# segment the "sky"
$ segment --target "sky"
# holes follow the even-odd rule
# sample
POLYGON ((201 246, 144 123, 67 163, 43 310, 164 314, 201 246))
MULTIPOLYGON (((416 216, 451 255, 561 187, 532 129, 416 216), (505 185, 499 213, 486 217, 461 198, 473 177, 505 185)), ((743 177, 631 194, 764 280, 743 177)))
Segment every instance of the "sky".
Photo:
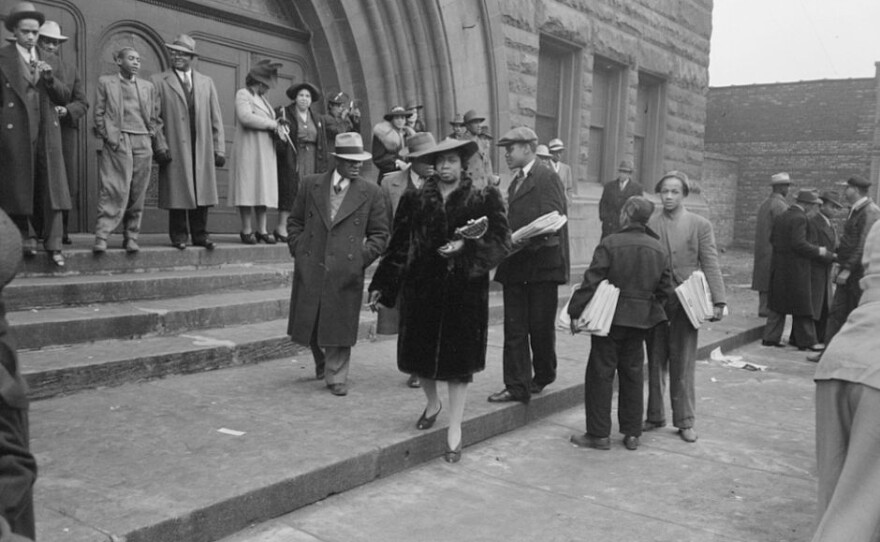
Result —
POLYGON ((880 61, 880 0, 714 0, 709 76, 711 86, 722 86, 824 79, 875 77, 875 62, 880 61))

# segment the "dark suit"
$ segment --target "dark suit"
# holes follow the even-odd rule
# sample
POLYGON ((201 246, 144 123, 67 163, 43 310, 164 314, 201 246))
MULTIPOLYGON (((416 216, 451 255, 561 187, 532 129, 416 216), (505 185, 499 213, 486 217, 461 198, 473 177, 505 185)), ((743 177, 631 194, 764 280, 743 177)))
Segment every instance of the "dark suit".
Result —
POLYGON ((600 283, 605 279, 621 290, 608 337, 592 336, 590 353, 585 376, 585 402, 587 434, 605 439, 611 432, 611 406, 615 373, 619 379, 618 415, 621 434, 638 437, 642 431, 642 414, 644 410, 644 341, 650 328, 667 320, 664 308, 667 298, 673 294, 671 273, 666 253, 655 233, 636 223, 602 240, 594 252, 593 259, 580 287, 574 294, 569 305, 569 315, 576 320, 590 301, 600 283))
POLYGON ((818 341, 813 320, 813 309, 811 289, 811 270, 813 261, 830 262, 830 257, 820 256, 820 247, 810 242, 808 238, 808 218, 803 207, 795 203, 775 220, 772 230, 770 240, 772 246, 771 275, 768 307, 770 312, 764 331, 764 341, 778 343, 781 339, 786 314, 792 314, 792 326, 790 343, 802 349, 815 345, 818 341))
MULTIPOLYGON (((494 280, 503 285, 504 314, 504 346, 503 351, 504 383, 511 395, 524 402, 529 400, 533 366, 535 385, 546 386, 556 379, 555 319, 558 302, 558 285, 568 281, 569 266, 563 244, 567 242, 567 226, 555 233, 541 238, 533 239, 523 248, 510 256, 499 265, 494 280)), ((568 212, 561 181, 553 170, 535 161, 525 178, 511 184, 508 194, 508 218, 511 230, 515 231, 545 214, 556 211, 564 215, 568 212)))
MULTIPOLYGON (((60 77, 71 87, 71 97, 66 106, 67 114, 60 118, 62 146, 67 178, 71 201, 73 209, 78 198, 80 180, 78 175, 80 167, 80 156, 78 152, 77 142, 79 133, 80 119, 86 115, 89 107, 83 84, 75 67, 67 63, 62 63, 60 77)), ((65 237, 68 233, 68 211, 63 211, 63 231, 65 237)))
POLYGON ((599 204, 599 215, 602 227, 602 238, 616 232, 620 229, 620 212, 623 205, 630 196, 643 195, 644 191, 643 186, 632 179, 630 179, 623 190, 620 189, 620 180, 619 178, 604 185, 602 194, 599 204))
MULTIPOLYGON (((825 343, 825 334, 830 303, 832 294, 831 267, 831 261, 811 260, 811 289, 813 313, 817 340, 821 343, 825 343)), ((832 223, 821 212, 816 212, 809 217, 808 230, 808 239, 813 244, 824 247, 830 252, 834 252, 837 247, 837 233, 832 223)))

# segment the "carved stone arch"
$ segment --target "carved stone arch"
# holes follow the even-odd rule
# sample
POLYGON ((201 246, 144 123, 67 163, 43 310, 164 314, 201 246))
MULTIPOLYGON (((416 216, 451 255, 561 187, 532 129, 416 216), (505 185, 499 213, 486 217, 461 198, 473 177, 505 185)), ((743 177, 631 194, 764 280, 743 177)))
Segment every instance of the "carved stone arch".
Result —
POLYGON ((169 67, 163 39, 152 27, 139 21, 131 20, 120 20, 108 26, 103 32, 97 43, 97 61, 95 61, 98 75, 112 74, 118 72, 113 55, 121 48, 127 46, 135 47, 141 57, 141 67, 138 77, 148 80, 152 74, 159 73, 169 67))

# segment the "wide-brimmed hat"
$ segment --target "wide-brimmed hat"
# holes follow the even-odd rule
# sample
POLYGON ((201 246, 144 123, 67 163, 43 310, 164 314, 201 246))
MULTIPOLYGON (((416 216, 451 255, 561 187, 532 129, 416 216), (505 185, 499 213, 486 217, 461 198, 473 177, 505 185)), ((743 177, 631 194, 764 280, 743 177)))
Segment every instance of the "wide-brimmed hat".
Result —
POLYGON ((562 140, 558 138, 554 138, 549 141, 548 147, 551 152, 556 152, 561 151, 565 149, 565 147, 562 140))
POLYGON ((841 208, 844 206, 840 203, 839 194, 835 191, 828 190, 821 192, 819 198, 823 203, 827 202, 832 204, 837 207, 841 208))
POLYGON ((39 37, 43 37, 61 42, 67 41, 70 38, 62 35, 60 25, 54 21, 48 20, 42 24, 39 30, 39 37))
POLYGON ((20 261, 22 257, 22 247, 21 236, 17 227, 9 216, 0 208, 0 289, 11 281, 17 272, 20 261))
POLYGON ((618 167, 618 171, 621 172, 632 173, 634 170, 634 165, 632 161, 628 160, 622 160, 618 167))
POLYGON ((819 198, 814 188, 806 188, 800 190, 797 195, 796 200, 799 203, 816 204, 820 203, 819 198))
POLYGON ((394 117, 406 117, 410 115, 405 108, 401 106, 394 106, 383 116, 384 120, 389 121, 394 117))
POLYGON ((497 145, 503 147, 505 147, 511 144, 515 143, 536 142, 538 138, 536 133, 530 128, 524 126, 520 126, 512 129, 505 133, 504 136, 499 139, 497 145))
POLYGON ((360 134, 356 132, 345 132, 337 135, 335 139, 335 151, 330 154, 342 159, 354 161, 363 161, 371 159, 372 155, 364 150, 362 138, 360 134))
POLYGON ((320 100, 321 94, 315 86, 307 82, 301 82, 290 86, 286 91, 287 97, 292 100, 295 100, 299 92, 304 89, 308 90, 311 95, 312 102, 316 102, 320 100))
POLYGON ((468 124, 477 121, 481 122, 485 121, 485 117, 479 116, 476 111, 472 109, 468 111, 464 114, 464 124, 468 124))
POLYGON ((45 17, 43 13, 36 10, 36 8, 32 2, 19 2, 13 6, 4 22, 4 26, 8 31, 12 32, 20 20, 25 19, 36 19, 41 26, 45 21, 45 17))
POLYGON ((187 34, 181 34, 176 37, 172 43, 165 43, 165 47, 170 50, 181 52, 195 56, 198 56, 195 49, 196 43, 194 39, 187 34))
POLYGON ((248 76, 274 89, 278 76, 278 71, 282 64, 268 59, 264 59, 257 62, 248 72, 248 76))
POLYGON ((418 132, 413 135, 408 137, 406 141, 407 151, 407 156, 411 161, 419 158, 424 154, 434 148, 437 144, 433 135, 428 132, 418 132))
POLYGON ((540 157, 547 158, 552 158, 552 156, 547 145, 540 144, 537 145, 535 154, 540 157))
POLYGON ((771 176, 770 181, 772 185, 787 184, 791 184, 790 174, 786 172, 781 172, 771 176))
POLYGON ((456 114, 451 122, 449 123, 453 126, 461 126, 465 124, 463 118, 461 114, 456 114))
POLYGON ((417 158, 421 161, 425 162, 429 162, 436 158, 437 155, 447 152, 454 151, 461 153, 463 162, 467 161, 478 151, 478 143, 474 140, 461 140, 450 138, 446 138, 432 148, 419 153, 417 158))
POLYGON ((683 193, 684 197, 688 197, 690 190, 690 182, 688 176, 683 172, 676 170, 672 170, 665 173, 656 184, 654 189, 655 193, 660 193, 663 181, 669 178, 675 178, 681 180, 683 187, 683 193))

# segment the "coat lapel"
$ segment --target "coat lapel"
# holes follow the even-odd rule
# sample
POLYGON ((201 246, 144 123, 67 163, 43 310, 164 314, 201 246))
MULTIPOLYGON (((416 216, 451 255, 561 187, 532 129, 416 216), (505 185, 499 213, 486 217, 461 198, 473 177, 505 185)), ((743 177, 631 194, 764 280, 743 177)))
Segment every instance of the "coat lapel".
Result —
POLYGON ((320 215, 325 226, 329 230, 332 224, 330 219, 329 198, 330 185, 332 177, 332 170, 319 177, 311 187, 312 193, 312 200, 317 208, 316 212, 320 215))
POLYGON ((521 182, 521 186, 519 186, 509 202, 510 203, 519 199, 524 196, 535 187, 535 182, 533 177, 534 173, 534 164, 526 176, 521 182))
POLYGON ((20 56, 14 44, 3 47, 0 51, 0 68, 6 75, 6 79, 10 86, 23 102, 25 101, 26 91, 25 80, 22 73, 20 56))
MULTIPOLYGON (((346 217, 350 215, 366 201, 367 197, 366 190, 363 183, 367 182, 360 177, 351 180, 347 191, 333 222, 334 225, 343 221, 346 217)), ((330 187, 328 186, 328 198, 329 200, 329 191, 330 187)))
MULTIPOLYGON (((179 79, 173 69, 165 74, 165 79, 167 83, 175 92, 185 104, 186 100, 185 93, 183 89, 179 79)), ((193 76, 194 84, 195 86, 195 72, 193 72, 193 76)))

